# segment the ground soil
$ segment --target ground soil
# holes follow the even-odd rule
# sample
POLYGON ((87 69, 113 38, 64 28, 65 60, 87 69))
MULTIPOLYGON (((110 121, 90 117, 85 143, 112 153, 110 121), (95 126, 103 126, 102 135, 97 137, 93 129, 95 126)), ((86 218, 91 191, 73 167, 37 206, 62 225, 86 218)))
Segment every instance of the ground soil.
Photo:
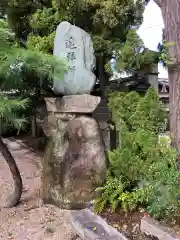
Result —
POLYGON ((141 210, 130 213, 126 213, 120 210, 115 213, 113 213, 109 210, 101 214, 101 218, 102 216, 107 222, 109 224, 125 235, 129 240, 157 240, 157 238, 149 236, 147 236, 140 231, 140 225, 141 219, 144 215, 144 211, 142 208, 141 210))
POLYGON ((10 139, 3 140, 6 142, 17 163, 20 170, 23 181, 23 187, 24 185, 23 193, 21 201, 19 205, 10 209, 4 208, 5 203, 6 199, 9 195, 13 189, 13 183, 9 169, 2 156, 0 154, 0 240, 71 240, 80 239, 73 231, 70 225, 69 220, 69 211, 62 210, 50 205, 44 205, 40 199, 40 190, 41 186, 40 181, 40 171, 37 166, 39 166, 40 160, 39 156, 30 149, 21 141, 10 139))

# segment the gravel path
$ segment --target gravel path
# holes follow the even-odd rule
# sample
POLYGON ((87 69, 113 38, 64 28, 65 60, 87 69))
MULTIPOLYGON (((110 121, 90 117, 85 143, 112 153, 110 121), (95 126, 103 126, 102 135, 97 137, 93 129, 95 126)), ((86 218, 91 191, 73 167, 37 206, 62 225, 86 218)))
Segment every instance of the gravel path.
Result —
POLYGON ((40 190, 41 186, 40 181, 40 172, 38 169, 38 156, 34 153, 26 146, 21 142, 10 140, 5 139, 4 141, 6 142, 13 155, 20 170, 23 180, 23 184, 24 188, 21 203, 16 207, 9 209, 3 208, 5 200, 10 193, 13 188, 13 183, 9 169, 2 156, 0 154, 0 240, 80 240, 80 238, 73 232, 68 220, 69 220, 69 211, 59 209, 53 206, 49 205, 43 205, 40 199, 40 190))

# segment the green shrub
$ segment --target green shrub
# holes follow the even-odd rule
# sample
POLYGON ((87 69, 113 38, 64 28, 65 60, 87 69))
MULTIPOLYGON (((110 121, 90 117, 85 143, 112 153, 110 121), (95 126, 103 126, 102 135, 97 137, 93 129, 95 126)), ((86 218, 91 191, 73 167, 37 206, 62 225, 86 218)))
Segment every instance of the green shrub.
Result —
POLYGON ((42 37, 40 36, 36 36, 32 34, 29 34, 27 42, 27 45, 28 49, 35 50, 40 51, 38 52, 48 53, 48 54, 53 52, 53 47, 55 35, 55 32, 53 32, 47 36, 42 37))
POLYGON ((112 112, 112 118, 119 132, 120 146, 109 154, 110 167, 107 178, 106 184, 100 189, 101 193, 100 197, 96 199, 95 208, 96 212, 101 212, 109 203, 113 212, 119 205, 126 211, 132 210, 139 206, 145 206, 151 215, 157 218, 175 214, 180 206, 178 198, 180 196, 179 183, 180 172, 176 170, 176 151, 168 146, 166 141, 162 138, 159 140, 158 135, 163 132, 166 127, 166 114, 163 105, 159 102, 158 97, 154 89, 150 88, 144 97, 140 97, 137 92, 123 93, 114 92, 110 95, 109 106, 112 112))

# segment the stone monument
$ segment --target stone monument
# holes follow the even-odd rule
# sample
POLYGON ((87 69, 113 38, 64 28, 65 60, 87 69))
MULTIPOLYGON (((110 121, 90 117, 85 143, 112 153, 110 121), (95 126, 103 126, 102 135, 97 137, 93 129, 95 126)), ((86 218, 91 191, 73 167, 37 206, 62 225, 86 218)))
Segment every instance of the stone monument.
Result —
POLYGON ((81 209, 89 206, 94 197, 94 191, 96 187, 102 184, 105 179, 107 166, 104 142, 100 130, 98 122, 90 115, 101 101, 100 97, 91 96, 90 93, 95 83, 95 77, 92 71, 95 64, 94 52, 90 36, 85 32, 67 22, 62 22, 57 29, 54 45, 54 54, 60 58, 64 57, 69 59, 69 70, 65 76, 64 80, 54 80, 54 92, 64 94, 63 98, 45 98, 48 113, 47 124, 44 124, 44 130, 49 139, 47 145, 44 158, 42 180, 42 195, 44 203, 54 204, 59 207, 67 209, 81 209))
POLYGON ((96 78, 92 71, 95 67, 95 62, 96 64, 92 42, 90 35, 81 29, 67 22, 61 22, 57 28, 54 43, 54 55, 59 58, 64 59, 68 62, 68 71, 64 77, 63 82, 58 79, 54 79, 54 93, 60 93, 64 95, 86 94, 90 93, 95 83, 96 78))

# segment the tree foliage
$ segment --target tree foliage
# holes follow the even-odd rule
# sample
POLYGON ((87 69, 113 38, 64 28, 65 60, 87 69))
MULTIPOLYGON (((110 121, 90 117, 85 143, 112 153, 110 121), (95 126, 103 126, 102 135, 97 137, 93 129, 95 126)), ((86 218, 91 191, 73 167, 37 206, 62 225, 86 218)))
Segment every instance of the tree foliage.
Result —
POLYGON ((64 20, 66 20, 80 27, 91 34, 92 34, 94 41, 96 42, 95 47, 96 51, 102 52, 102 49, 106 53, 109 47, 113 50, 117 45, 119 46, 120 42, 124 42, 126 38, 126 35, 129 30, 131 26, 140 24, 142 20, 143 6, 143 1, 137 1, 135 4, 134 1, 91 1, 87 0, 81 1, 72 0, 68 1, 64 1, 58 0, 54 8, 40 10, 32 16, 31 25, 33 29, 35 29, 42 37, 42 32, 46 35, 48 30, 50 34, 55 30, 58 23, 64 20), (50 22, 49 27, 47 25, 39 24, 45 22, 50 22), (46 17, 46 20, 42 18, 46 17))
POLYGON ((132 73, 136 71, 149 71, 153 65, 154 64, 158 62, 160 54, 155 52, 150 51, 146 48, 145 47, 143 42, 141 38, 137 35, 136 30, 130 30, 127 35, 126 41, 122 44, 120 49, 118 53, 117 54, 117 69, 121 71, 124 71, 132 73))
POLYGON ((0 84, 1 90, 8 90, 13 89, 17 90, 26 91, 30 90, 31 91, 36 87, 41 87, 41 86, 45 80, 51 82, 52 82, 53 77, 57 77, 57 79, 62 79, 65 72, 67 68, 66 63, 60 60, 57 60, 54 56, 50 55, 34 50, 29 50, 19 47, 15 40, 14 33, 10 32, 8 28, 3 27, 7 25, 2 20, 2 26, 0 30, 0 63, 1 61, 0 70, 0 84), (30 75, 31 79, 28 78, 30 75))
POLYGON ((29 16, 36 11, 36 10, 45 6, 49 7, 51 5, 51 1, 49 0, 2 0, 0 3, 0 9, 8 18, 8 22, 10 27, 15 34, 18 39, 26 39, 30 31, 31 33, 31 28, 29 22, 29 16))
POLYGON ((158 47, 159 53, 160 51, 160 55, 159 59, 162 64, 163 62, 164 67, 167 67, 173 65, 174 63, 172 58, 170 58, 168 51, 170 47, 172 47, 176 44, 173 42, 166 42, 164 39, 162 43, 159 43, 158 47))
MULTIPOLYGON (((7 27, 6 20, 1 20, 0 24, 0 130, 6 124, 10 125, 19 130, 23 127, 27 119, 26 118, 22 118, 21 111, 26 109, 30 101, 33 94, 33 89, 37 88, 38 84, 42 86, 44 79, 52 80, 55 75, 59 79, 61 79, 66 69, 65 63, 61 61, 56 59, 51 55, 44 54, 39 52, 25 49, 19 47, 15 40, 15 36, 7 27), (27 81, 27 75, 38 77, 39 82, 33 82, 27 81), (13 96, 8 93, 12 93, 13 90, 18 93, 18 97, 13 96)), ((1 137, 1 131, 0 133, 0 150, 10 169, 14 182, 14 192, 7 201, 7 207, 12 207, 16 205, 19 201, 21 197, 22 191, 22 179, 19 171, 15 161, 13 157, 7 147, 4 143, 1 137)))
MULTIPOLYGON (((65 72, 67 68, 65 63, 61 60, 57 60, 54 56, 35 51, 22 48, 16 43, 14 34, 7 28, 6 20, 1 20, 0 24, 0 80, 1 100, 1 118, 3 122, 5 121, 9 123, 12 121, 12 125, 16 127, 18 126, 16 118, 20 121, 22 116, 18 117, 19 116, 15 117, 15 112, 18 114, 20 113, 20 104, 22 104, 22 109, 27 106, 25 99, 29 98, 29 103, 32 101, 36 91, 41 88, 45 80, 51 85, 53 77, 57 77, 57 79, 62 79, 65 72), (5 95, 4 96, 5 92, 15 91, 14 95, 19 96, 18 98, 12 97, 12 94, 5 95), (14 103, 14 111, 12 110, 14 103)), ((31 103, 31 111, 33 109, 31 103)))
POLYGON ((62 21, 68 21, 83 29, 92 35, 96 55, 104 56, 104 62, 108 62, 114 50, 116 50, 119 60, 118 70, 132 71, 142 69, 143 67, 153 63, 157 60, 157 56, 147 50, 140 54, 135 52, 134 46, 138 44, 142 46, 142 42, 139 38, 135 31, 132 31, 132 28, 137 29, 142 22, 143 17, 142 14, 147 1, 143 0, 115 0, 107 1, 91 0, 57 0, 37 1, 29 0, 24 3, 24 0, 9 0, 6 9, 7 13, 9 11, 13 13, 13 15, 9 14, 8 17, 11 27, 18 38, 27 39, 27 43, 26 44, 29 49, 35 49, 47 53, 53 53, 53 45, 56 27, 62 21))

